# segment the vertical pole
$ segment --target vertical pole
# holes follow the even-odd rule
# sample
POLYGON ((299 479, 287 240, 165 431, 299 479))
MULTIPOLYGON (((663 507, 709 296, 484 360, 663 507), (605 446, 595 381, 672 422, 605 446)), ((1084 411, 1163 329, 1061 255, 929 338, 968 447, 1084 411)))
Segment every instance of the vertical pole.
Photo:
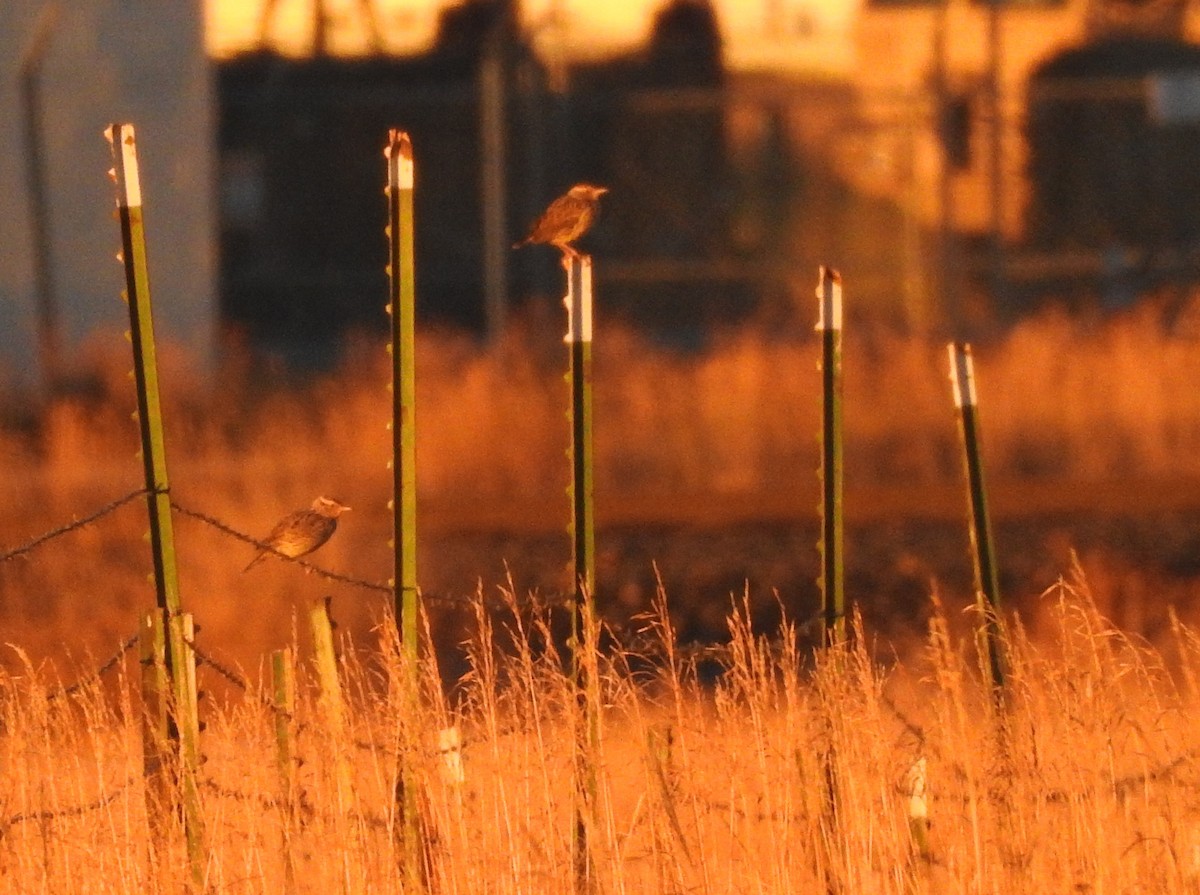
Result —
POLYGON ((505 126, 506 85, 503 29, 498 27, 485 42, 484 53, 480 63, 479 88, 481 168, 481 201, 483 212, 483 248, 485 321, 488 338, 494 342, 502 335, 507 315, 509 246, 505 186, 507 160, 505 126))
MULTIPOLYGON (((392 391, 392 486, 395 607, 404 664, 401 703, 409 716, 415 716, 418 702, 418 625, 419 597, 416 568, 416 504, 415 353, 414 154, 408 134, 392 128, 385 154, 388 163, 389 311, 391 319, 392 391)), ((412 883, 420 878, 419 822, 416 784, 407 761, 398 770, 395 796, 403 817, 405 877, 412 883)))
POLYGON ((822 336, 821 372, 822 376, 822 415, 820 476, 822 492, 821 519, 821 568, 822 611, 825 646, 841 643, 845 636, 843 532, 842 355, 842 287, 840 273, 823 265, 819 269, 818 297, 820 314, 817 328, 822 336))
POLYGON ((998 615, 1000 602, 998 575, 979 444, 978 406, 971 349, 968 344, 950 343, 948 347, 951 379, 955 404, 959 411, 959 427, 963 443, 968 489, 970 532, 972 547, 977 605, 982 617, 982 639, 995 694, 998 699, 1005 684, 998 615))
POLYGON ((598 708, 591 692, 595 684, 588 674, 588 637, 595 580, 595 545, 593 491, 592 418, 592 264, 590 256, 570 256, 567 266, 568 290, 564 301, 568 312, 568 331, 565 339, 570 349, 570 404, 572 476, 570 490, 573 587, 571 657, 577 704, 576 721, 583 729, 577 728, 575 766, 575 829, 573 839, 573 866, 576 892, 590 891, 593 883, 593 864, 588 842, 589 823, 595 803, 596 787, 594 752, 598 742, 598 708))
POLYGON ((592 263, 589 255, 570 259, 568 270, 568 291, 565 301, 568 312, 568 331, 566 339, 570 347, 570 371, 571 407, 569 415, 571 422, 572 484, 571 488, 572 514, 571 528, 575 594, 581 607, 582 599, 593 592, 595 551, 592 459, 592 263))
POLYGON ((172 746, 173 732, 170 710, 171 698, 166 660, 166 637, 163 612, 156 608, 145 613, 140 620, 139 643, 141 670, 143 773, 145 782, 144 791, 148 831, 148 857, 151 867, 163 866, 169 849, 166 845, 172 832, 175 801, 172 776, 175 766, 172 746))
MULTIPOLYGON (((128 335, 132 344, 145 485, 148 492, 147 497, 157 605, 171 616, 179 613, 180 607, 171 511, 149 285, 142 204, 134 128, 127 124, 114 124, 106 131, 115 163, 111 173, 116 183, 122 247, 119 257, 125 267, 126 287, 123 296, 128 304, 131 327, 128 335)), ((168 647, 168 667, 175 671, 168 647)))
POLYGON ((169 686, 165 660, 165 637, 162 612, 156 608, 142 615, 139 637, 141 669, 141 688, 143 704, 142 732, 143 746, 143 770, 146 781, 147 814, 153 824, 161 818, 169 801, 165 784, 170 758, 169 686))
POLYGON ((406 658, 415 665, 418 643, 418 594, 416 570, 415 409, 415 292, 413 211, 414 169, 412 145, 407 133, 392 129, 386 154, 388 160, 389 234, 389 272, 390 294, 388 310, 391 317, 392 393, 392 442, 394 565, 396 576, 396 612, 401 631, 401 642, 406 658))
POLYGON ((164 656, 167 688, 174 694, 167 724, 167 738, 178 751, 183 817, 194 886, 202 886, 205 860, 199 801, 195 775, 198 761, 198 725, 196 720, 194 653, 181 645, 184 637, 190 644, 189 620, 180 619, 181 613, 159 386, 135 131, 132 125, 115 123, 106 130, 114 162, 110 173, 115 183, 122 247, 117 257, 124 264, 126 287, 122 294, 128 306, 130 321, 128 336, 132 346, 141 446, 158 614, 165 618, 164 656))
POLYGON ((277 765, 280 778, 280 795, 283 819, 281 844, 284 863, 284 895, 292 895, 297 891, 292 844, 296 829, 297 783, 294 732, 296 698, 294 670, 292 662, 292 649, 285 648, 272 652, 272 668, 273 688, 272 707, 274 711, 277 765))
POLYGON ((418 591, 416 587, 416 459, 415 280, 413 242, 413 145, 405 132, 390 131, 388 150, 388 192, 390 255, 388 264, 391 292, 388 311, 391 315, 392 394, 391 413, 392 487, 392 533, 394 537, 396 582, 396 616, 401 628, 401 643, 407 660, 415 666, 418 641, 418 591))
POLYGON ((169 618, 168 644, 176 660, 172 682, 173 687, 172 700, 174 717, 179 739, 179 769, 178 782, 192 882, 198 892, 204 889, 206 859, 202 816, 197 773, 200 761, 198 705, 194 643, 195 630, 192 614, 178 613, 169 618))
POLYGON ((57 295, 52 258, 44 138, 43 104, 41 89, 41 70, 46 50, 59 18, 59 6, 52 2, 44 6, 35 27, 33 36, 22 54, 19 81, 25 143, 26 175, 32 241, 37 324, 38 357, 45 393, 52 393, 60 378, 61 335, 57 295))

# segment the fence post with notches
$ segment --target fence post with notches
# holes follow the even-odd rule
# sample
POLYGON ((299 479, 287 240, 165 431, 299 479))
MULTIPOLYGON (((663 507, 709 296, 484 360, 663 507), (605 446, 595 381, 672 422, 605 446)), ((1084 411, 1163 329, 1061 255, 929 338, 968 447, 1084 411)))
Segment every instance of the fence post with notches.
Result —
POLYGON ((132 348, 141 445, 157 606, 165 621, 165 665, 174 696, 167 726, 167 738, 176 751, 180 769, 181 794, 186 801, 183 814, 194 884, 202 884, 205 863, 199 809, 194 786, 198 756, 193 729, 181 738, 181 727, 195 725, 194 671, 188 674, 190 648, 181 648, 182 637, 175 633, 176 618, 181 612, 159 387, 135 130, 131 124, 113 123, 105 132, 111 147, 113 166, 110 173, 116 185, 116 198, 122 243, 118 258, 124 265, 126 287, 122 294, 130 314, 129 338, 132 348), (180 687, 191 687, 191 694, 184 694, 180 687))
MULTIPOLYGON (((416 716, 419 699, 419 595, 416 570, 417 518, 416 510, 415 351, 415 302, 414 203, 415 169, 412 142, 406 132, 391 128, 384 153, 387 164, 389 302, 387 306, 391 324, 390 352, 392 361, 392 417, 391 421, 393 494, 389 505, 393 513, 394 586, 402 658, 400 703, 408 717, 416 716)), ((395 799, 404 821, 400 827, 403 873, 410 886, 419 887, 421 876, 421 828, 416 778, 403 750, 397 772, 395 799)))
POLYGON ((573 844, 573 868, 576 892, 585 892, 594 889, 594 869, 588 838, 596 804, 597 786, 595 762, 599 739, 599 700, 590 647, 594 628, 592 610, 595 582, 595 546, 592 425, 592 263, 589 255, 570 255, 567 259, 567 291, 568 331, 565 338, 570 350, 570 365, 567 377, 571 393, 569 406, 571 477, 570 486, 573 596, 571 602, 572 622, 570 652, 577 705, 575 747, 575 810, 573 844))

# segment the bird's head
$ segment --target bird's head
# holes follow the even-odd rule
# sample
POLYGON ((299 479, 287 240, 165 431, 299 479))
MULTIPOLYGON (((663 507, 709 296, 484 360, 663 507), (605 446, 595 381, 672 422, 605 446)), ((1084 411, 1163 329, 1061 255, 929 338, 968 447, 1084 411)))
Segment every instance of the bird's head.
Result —
POLYGON ((322 496, 315 499, 312 505, 312 510, 320 515, 336 519, 341 513, 352 510, 350 507, 341 505, 338 501, 322 496))
POLYGON ((585 183, 581 183, 572 187, 567 194, 574 198, 594 201, 604 194, 608 192, 608 188, 593 185, 585 183))

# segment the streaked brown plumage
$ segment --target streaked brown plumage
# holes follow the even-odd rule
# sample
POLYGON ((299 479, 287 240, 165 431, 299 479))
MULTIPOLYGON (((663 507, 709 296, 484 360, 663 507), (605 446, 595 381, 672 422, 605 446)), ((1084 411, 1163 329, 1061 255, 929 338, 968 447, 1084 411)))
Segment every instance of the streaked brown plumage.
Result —
POLYGON ((292 513, 280 520, 263 541, 269 547, 261 549, 244 570, 248 570, 260 561, 276 553, 291 558, 296 558, 311 553, 327 542, 337 528, 337 516, 351 508, 325 497, 317 497, 310 508, 292 513))
POLYGON ((582 236, 590 226, 595 216, 600 196, 608 192, 607 188, 581 183, 572 187, 569 191, 552 202, 531 228, 528 236, 513 245, 514 249, 533 243, 553 245, 561 250, 565 257, 577 257, 579 253, 570 243, 582 236))

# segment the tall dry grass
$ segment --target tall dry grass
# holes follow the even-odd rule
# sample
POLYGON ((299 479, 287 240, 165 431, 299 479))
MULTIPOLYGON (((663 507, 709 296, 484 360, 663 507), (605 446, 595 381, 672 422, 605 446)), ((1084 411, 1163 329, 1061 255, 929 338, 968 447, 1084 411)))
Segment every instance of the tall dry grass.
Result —
MULTIPOLYGON (((1196 708, 1200 634, 1179 624, 1167 655, 1123 637, 1095 612, 1084 580, 1077 577, 1048 591, 1054 635, 1034 645, 1018 627, 1010 632, 1011 678, 1002 715, 981 681, 973 646, 950 635, 945 616, 936 612, 923 650, 908 663, 882 662, 863 643, 807 661, 787 627, 776 638, 755 637, 741 606, 732 611, 721 675, 710 685, 677 646, 663 598, 647 616, 639 649, 655 654, 652 664, 619 649, 592 655, 602 690, 601 733, 592 755, 599 783, 588 826, 600 891, 762 893, 821 891, 885 893, 1039 891, 1191 893, 1200 882, 1200 802, 1196 795, 1200 739, 1189 718, 1196 708), (910 832, 911 767, 925 759, 930 825, 923 850, 910 832)), ((546 615, 494 613, 478 610, 470 672, 447 699, 432 665, 424 664, 425 697, 417 714, 405 711, 396 683, 404 672, 385 617, 376 642, 342 643, 341 675, 351 703, 349 730, 339 738, 325 727, 306 664, 301 666, 299 791, 290 802, 281 792, 270 711, 255 697, 206 706, 201 793, 209 853, 203 874, 210 892, 289 892, 287 861, 293 862, 296 892, 402 892, 392 796, 399 760, 409 764, 419 787, 433 891, 444 893, 571 893, 573 692, 559 656, 546 647, 546 615), (462 783, 444 773, 436 732, 454 724, 464 733, 462 783), (336 758, 351 760, 353 792, 345 811, 337 812, 336 758)), ((176 893, 184 889, 188 864, 179 830, 151 837, 140 774, 139 707, 128 680, 48 701, 46 680, 31 667, 1 678, 0 864, 7 891, 176 893)))

